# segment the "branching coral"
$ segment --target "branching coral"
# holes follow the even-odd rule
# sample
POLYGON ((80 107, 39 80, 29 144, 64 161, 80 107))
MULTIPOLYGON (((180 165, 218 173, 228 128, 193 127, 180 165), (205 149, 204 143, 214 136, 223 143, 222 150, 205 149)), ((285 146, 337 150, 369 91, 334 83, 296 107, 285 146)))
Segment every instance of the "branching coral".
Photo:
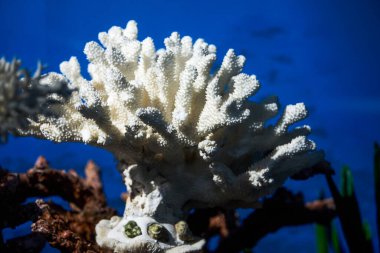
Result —
POLYGON ((70 91, 63 79, 55 79, 53 75, 48 76, 41 76, 42 65, 39 65, 38 68, 33 77, 24 69, 20 69, 21 61, 15 59, 11 62, 7 62, 3 57, 0 61, 0 136, 3 141, 6 140, 8 130, 9 131, 13 131, 24 128, 28 125, 28 119, 35 119, 38 114, 43 113, 52 116, 50 111, 48 109, 48 105, 64 102, 66 98, 70 95, 70 91))
POLYGON ((123 218, 116 218, 101 221, 97 227, 97 241, 102 246, 115 249, 118 253, 147 249, 151 252, 158 252, 178 246, 184 252, 200 248, 200 242, 188 247, 196 238, 183 241, 175 229, 175 224, 185 217, 187 210, 197 207, 227 206, 231 207, 254 206, 260 197, 270 194, 290 176, 305 168, 311 167, 323 158, 322 152, 316 150, 316 145, 306 137, 310 132, 309 125, 288 129, 291 125, 305 118, 308 114, 303 103, 287 106, 279 120, 273 126, 266 123, 279 113, 279 104, 275 96, 260 102, 253 102, 247 98, 253 96, 260 86, 255 76, 241 73, 246 58, 239 56, 232 50, 228 51, 219 69, 211 74, 212 67, 216 60, 216 47, 198 39, 194 44, 189 36, 181 37, 175 32, 165 39, 165 49, 156 50, 152 38, 147 38, 141 42, 137 40, 137 23, 130 20, 125 29, 113 26, 109 31, 98 34, 101 45, 93 41, 86 44, 84 51, 89 61, 88 70, 93 79, 87 80, 82 77, 78 60, 74 57, 59 66, 63 74, 49 73, 50 80, 67 80, 75 90, 66 104, 49 104, 49 110, 53 112, 54 116, 41 112, 26 128, 22 128, 21 135, 31 135, 59 142, 66 141, 82 142, 105 148, 114 154, 120 163, 130 195, 123 218))

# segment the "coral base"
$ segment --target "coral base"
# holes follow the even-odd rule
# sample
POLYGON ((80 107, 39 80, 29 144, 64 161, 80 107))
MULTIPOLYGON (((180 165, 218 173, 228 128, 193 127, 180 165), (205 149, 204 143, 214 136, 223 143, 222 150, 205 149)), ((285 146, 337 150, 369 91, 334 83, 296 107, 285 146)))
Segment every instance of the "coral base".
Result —
POLYGON ((96 241, 102 248, 106 248, 114 250, 114 252, 122 253, 131 252, 135 253, 140 252, 152 252, 156 253, 165 252, 187 253, 192 252, 200 252, 205 242, 203 239, 196 242, 192 241, 192 243, 186 243, 178 238, 175 228, 172 224, 163 223, 159 223, 151 217, 133 217, 123 218, 115 216, 108 220, 101 220, 96 226, 96 241), (138 235, 134 234, 132 238, 131 234, 127 237, 126 226, 132 222, 137 227, 138 225, 138 235), (161 227, 161 233, 152 233, 151 228, 153 224, 161 227))

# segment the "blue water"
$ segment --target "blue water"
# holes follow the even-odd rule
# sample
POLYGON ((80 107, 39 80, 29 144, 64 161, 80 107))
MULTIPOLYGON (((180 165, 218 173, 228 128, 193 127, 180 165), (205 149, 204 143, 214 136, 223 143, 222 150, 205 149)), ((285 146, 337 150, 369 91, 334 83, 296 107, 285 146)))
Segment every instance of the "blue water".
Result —
MULTIPOLYGON (((139 23, 140 37, 152 36, 158 48, 163 46, 162 40, 173 31, 179 31, 181 35, 189 35, 195 38, 201 37, 217 46, 219 60, 230 47, 247 57, 246 73, 256 74, 263 87, 255 99, 259 99, 271 94, 279 94, 282 104, 304 101, 310 110, 310 116, 305 122, 314 128, 313 138, 321 149, 326 151, 327 158, 338 171, 345 163, 352 168, 363 215, 375 234, 375 225, 372 182, 372 147, 375 140, 380 141, 380 2, 375 0, 363 0, 275 1, 271 0, 261 1, 246 0, 224 1, 189 1, 169 0, 155 1, 133 0, 106 1, 42 0, 0 0, 0 54, 8 58, 19 57, 29 69, 35 69, 37 59, 48 65, 48 71, 58 71, 58 64, 74 55, 78 57, 85 72, 86 61, 82 51, 86 42, 97 39, 97 34, 115 25, 124 26, 128 20, 134 19, 139 23)), ((0 147, 0 166, 16 171, 24 171, 31 166, 38 155, 44 155, 50 160, 53 167, 64 169, 74 168, 81 173, 87 160, 93 159, 102 167, 105 190, 110 204, 121 212, 123 207, 118 195, 125 188, 115 168, 115 162, 111 155, 102 150, 79 144, 55 144, 30 138, 17 139, 11 138, 8 144, 0 147)), ((258 246, 256 252, 315 252, 314 232, 313 225, 284 229, 264 239, 258 246)), ((307 199, 317 198, 321 189, 328 189, 322 177, 318 177, 306 182, 287 182, 291 189, 304 191, 307 199)), ((44 252, 54 252, 48 248, 44 252)))

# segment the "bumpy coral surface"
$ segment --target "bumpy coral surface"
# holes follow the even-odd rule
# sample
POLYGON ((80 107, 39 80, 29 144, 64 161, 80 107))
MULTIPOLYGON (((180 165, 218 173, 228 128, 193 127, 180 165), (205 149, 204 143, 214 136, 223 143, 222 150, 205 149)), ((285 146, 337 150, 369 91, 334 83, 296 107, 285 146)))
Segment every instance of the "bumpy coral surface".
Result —
POLYGON ((175 224, 185 217, 186 211, 192 208, 217 206, 240 207, 254 206, 259 198, 273 192, 290 176, 304 168, 310 167, 322 159, 323 155, 307 137, 310 132, 309 126, 288 128, 308 115, 303 103, 286 106, 277 123, 269 126, 268 121, 279 114, 279 104, 275 96, 260 102, 254 102, 248 99, 253 96, 260 86, 255 76, 241 73, 246 58, 239 56, 231 49, 227 52, 219 69, 213 72, 212 67, 216 60, 216 47, 199 39, 194 42, 187 36, 181 38, 176 31, 164 41, 165 49, 156 50, 152 39, 148 37, 142 41, 137 40, 137 23, 130 20, 125 29, 113 26, 109 31, 98 34, 101 45, 93 41, 86 44, 84 51, 89 61, 88 70, 92 79, 87 81, 81 74, 80 66, 75 56, 60 65, 62 74, 49 73, 51 79, 69 81, 70 87, 76 89, 67 103, 52 105, 48 108, 60 117, 52 117, 43 113, 29 125, 28 131, 23 133, 59 142, 66 141, 82 142, 102 147, 113 153, 120 162, 130 194, 123 219, 115 218, 110 221, 103 220, 97 227, 97 240, 100 245, 114 249, 118 252, 141 249, 157 252, 177 246, 184 252, 198 248, 199 244, 193 247, 189 246, 194 240, 183 241, 175 229, 175 224))
POLYGON ((71 92, 67 87, 66 83, 46 77, 42 77, 41 74, 42 66, 40 65, 32 78, 27 70, 20 68, 21 64, 21 61, 15 59, 11 62, 7 62, 3 57, 0 61, 0 137, 4 142, 7 136, 7 132, 23 128, 28 124, 28 119, 34 118, 42 112, 49 115, 48 105, 64 102, 71 92))

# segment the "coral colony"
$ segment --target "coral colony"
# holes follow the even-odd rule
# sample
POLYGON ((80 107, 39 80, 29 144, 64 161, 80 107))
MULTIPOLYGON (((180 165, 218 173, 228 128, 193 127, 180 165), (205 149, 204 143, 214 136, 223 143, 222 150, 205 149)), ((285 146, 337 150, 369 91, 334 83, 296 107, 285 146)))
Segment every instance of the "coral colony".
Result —
POLYGON ((41 77, 42 66, 40 65, 32 78, 28 72, 20 68, 21 62, 15 59, 10 63, 6 62, 3 57, 0 61, 0 137, 4 142, 8 131, 13 131, 16 129, 23 129, 27 128, 28 120, 36 119, 39 114, 51 115, 50 105, 58 103, 63 103, 69 96, 71 91, 67 88, 67 83, 63 80, 54 79, 52 75, 41 77))
POLYGON ((189 36, 181 37, 175 32, 164 41, 165 49, 156 50, 152 39, 137 40, 137 23, 131 20, 124 29, 114 26, 107 32, 98 33, 101 45, 93 41, 86 44, 84 51, 89 61, 88 70, 92 79, 88 80, 82 77, 79 63, 75 57, 59 65, 63 74, 52 73, 42 76, 19 78, 18 61, 9 64, 2 60, 0 66, 0 115, 2 123, 1 131, 12 130, 16 135, 33 136, 58 142, 80 142, 104 148, 114 154, 124 175, 129 196, 123 216, 100 221, 96 227, 97 243, 102 247, 112 249, 116 252, 188 252, 200 249, 204 241, 193 236, 184 220, 189 210, 202 207, 254 207, 260 198, 273 192, 290 176, 305 168, 311 167, 324 158, 323 154, 307 136, 310 132, 310 126, 288 128, 308 115, 303 103, 287 106, 275 125, 265 123, 279 114, 279 104, 276 97, 270 97, 260 102, 253 102, 248 99, 256 93, 260 86, 255 76, 241 73, 246 58, 236 55, 232 49, 227 52, 219 69, 212 74, 211 69, 216 60, 216 47, 200 39, 193 42, 189 36), (36 103, 47 103, 37 109, 29 97, 34 97, 36 103), (19 122, 26 114, 29 120, 19 122), (20 98, 25 104, 19 103, 20 98))

